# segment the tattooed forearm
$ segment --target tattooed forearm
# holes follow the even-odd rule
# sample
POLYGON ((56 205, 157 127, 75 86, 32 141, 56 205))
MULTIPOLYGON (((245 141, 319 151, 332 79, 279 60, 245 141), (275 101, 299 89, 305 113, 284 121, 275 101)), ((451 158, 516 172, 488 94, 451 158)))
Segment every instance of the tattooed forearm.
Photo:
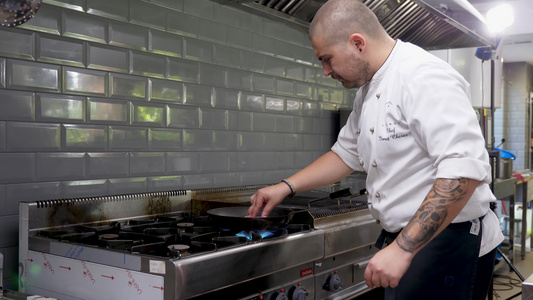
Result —
POLYGON ((469 180, 465 179, 437 179, 434 185, 426 197, 414 216, 400 234, 397 239, 397 243, 404 251, 413 252, 424 245, 437 233, 448 216, 449 210, 448 205, 465 199, 466 196, 469 196, 468 189, 469 180))

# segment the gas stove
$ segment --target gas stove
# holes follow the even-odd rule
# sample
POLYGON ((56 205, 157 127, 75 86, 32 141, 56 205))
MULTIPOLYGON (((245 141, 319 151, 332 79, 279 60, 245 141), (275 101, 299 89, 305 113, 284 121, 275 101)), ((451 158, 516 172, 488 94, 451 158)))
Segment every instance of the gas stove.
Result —
POLYGON ((323 202, 315 207, 308 207, 309 203, 325 195, 316 191, 298 199, 287 199, 285 205, 299 211, 287 226, 266 231, 244 231, 220 229, 206 214, 207 210, 214 207, 248 205, 248 198, 259 186, 192 191, 188 190, 20 203, 20 291, 63 299, 283 299, 344 299, 367 291, 363 278, 364 268, 376 250, 372 246, 381 229, 372 220, 365 204, 341 199, 323 202))
POLYGON ((76 225, 67 227, 59 227, 39 230, 30 239, 36 243, 42 242, 46 243, 52 241, 62 244, 75 244, 84 247, 98 248, 98 250, 149 256, 156 258, 182 259, 188 256, 204 255, 213 252, 257 242, 287 237, 289 234, 310 231, 311 227, 305 224, 290 224, 286 227, 259 231, 243 231, 219 229, 205 216, 192 218, 188 213, 176 213, 178 214, 143 218, 134 218, 122 221, 116 221, 76 225))

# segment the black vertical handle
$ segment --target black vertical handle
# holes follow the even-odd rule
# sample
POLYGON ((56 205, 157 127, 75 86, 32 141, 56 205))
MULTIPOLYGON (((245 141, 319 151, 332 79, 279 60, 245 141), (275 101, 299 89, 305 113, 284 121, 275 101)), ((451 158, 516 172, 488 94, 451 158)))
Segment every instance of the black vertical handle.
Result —
POLYGON ((363 189, 358 192, 354 193, 356 189, 352 188, 347 188, 331 193, 330 194, 330 199, 334 199, 346 196, 359 196, 365 193, 367 189, 363 189))

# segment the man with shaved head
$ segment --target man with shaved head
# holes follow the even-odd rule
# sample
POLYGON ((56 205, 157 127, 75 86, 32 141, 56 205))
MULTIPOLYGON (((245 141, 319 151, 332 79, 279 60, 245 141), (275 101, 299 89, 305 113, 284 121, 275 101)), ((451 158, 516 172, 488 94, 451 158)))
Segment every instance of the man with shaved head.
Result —
POLYGON ((309 35, 316 56, 322 65, 324 74, 337 80, 346 88, 358 88, 353 109, 333 148, 307 167, 279 183, 259 190, 251 197, 250 216, 256 216, 261 209, 264 217, 287 196, 337 182, 356 170, 367 172, 366 186, 370 213, 383 228, 376 245, 380 250, 370 261, 365 271, 365 281, 370 288, 385 287, 385 299, 430 299, 434 300, 485 299, 491 278, 497 246, 504 240, 499 221, 490 208, 490 203, 496 200, 489 187, 491 180, 491 170, 483 136, 470 102, 470 86, 460 74, 444 62, 415 45, 391 38, 368 7, 358 0, 329 0, 318 11, 310 26, 309 35))

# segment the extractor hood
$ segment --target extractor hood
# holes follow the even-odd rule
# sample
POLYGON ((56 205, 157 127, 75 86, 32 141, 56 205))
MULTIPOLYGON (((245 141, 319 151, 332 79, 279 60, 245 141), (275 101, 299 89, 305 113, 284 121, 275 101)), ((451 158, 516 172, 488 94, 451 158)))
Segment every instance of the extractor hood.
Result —
MULTIPOLYGON (((489 36, 481 30, 480 21, 472 15, 454 6, 453 0, 439 0, 437 8, 434 0, 361 0, 375 13, 383 26, 392 37, 416 44, 428 50, 471 47, 482 47, 495 45, 489 36)), ((211 0, 224 5, 228 5, 269 18, 282 21, 291 26, 307 31, 309 24, 316 12, 327 0, 211 0)))

